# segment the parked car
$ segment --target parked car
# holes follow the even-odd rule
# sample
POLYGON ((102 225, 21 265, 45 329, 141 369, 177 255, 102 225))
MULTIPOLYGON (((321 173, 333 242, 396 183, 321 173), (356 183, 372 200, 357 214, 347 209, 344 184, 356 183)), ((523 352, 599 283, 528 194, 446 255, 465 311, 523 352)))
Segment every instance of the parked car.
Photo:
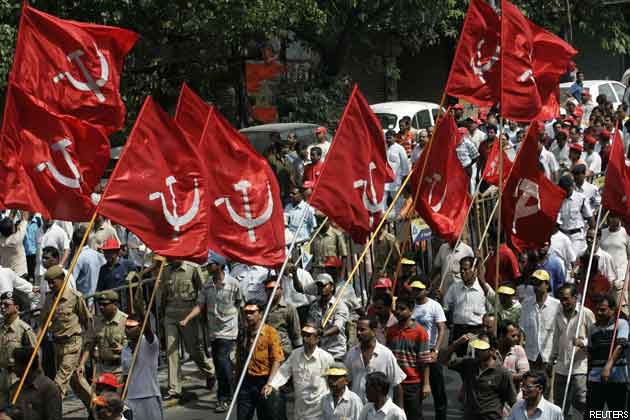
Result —
POLYGON ((405 116, 411 117, 411 124, 414 129, 428 128, 435 125, 435 120, 439 109, 439 105, 431 102, 413 101, 396 101, 392 102, 380 103, 371 105, 371 109, 379 119, 384 130, 392 129, 397 131, 399 126, 397 122, 405 116))
POLYGON ((255 126, 242 129, 239 131, 247 137, 254 147, 259 153, 263 153, 270 147, 272 142, 271 137, 273 133, 279 134, 281 139, 286 141, 288 133, 292 132, 296 134, 298 141, 302 144, 310 145, 316 141, 315 130, 319 125, 308 123, 274 123, 255 126))
MULTIPOLYGON (((609 101, 613 103, 615 110, 623 100, 626 86, 619 82, 606 80, 586 80, 583 82, 585 90, 588 90, 594 102, 599 94, 605 94, 609 101)), ((566 101, 570 96, 568 92, 573 83, 574 82, 560 83, 560 96, 561 104, 564 105, 566 101)))

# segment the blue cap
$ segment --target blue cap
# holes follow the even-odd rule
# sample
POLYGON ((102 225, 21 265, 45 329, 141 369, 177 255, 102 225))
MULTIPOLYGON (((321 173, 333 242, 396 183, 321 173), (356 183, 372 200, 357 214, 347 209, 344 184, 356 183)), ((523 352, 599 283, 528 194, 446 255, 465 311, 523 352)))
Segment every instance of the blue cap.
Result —
POLYGON ((227 262, 226 258, 223 256, 210 249, 208 251, 208 264, 213 264, 225 265, 227 262))

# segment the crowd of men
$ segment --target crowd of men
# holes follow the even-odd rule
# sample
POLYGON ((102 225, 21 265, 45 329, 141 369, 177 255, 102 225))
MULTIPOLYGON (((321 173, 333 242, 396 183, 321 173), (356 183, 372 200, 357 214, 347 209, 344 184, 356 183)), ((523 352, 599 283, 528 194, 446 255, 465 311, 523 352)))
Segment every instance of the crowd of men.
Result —
MULTIPOLYGON (((617 214, 606 212, 599 229, 600 188, 589 181, 606 170, 612 135, 619 129, 627 146, 630 139, 630 122, 625 104, 614 110, 603 94, 594 102, 580 86, 580 73, 562 118, 549 122, 539 144, 540 170, 567 192, 558 217, 556 232, 538 249, 520 252, 492 231, 487 242, 488 255, 473 249, 466 238, 458 243, 434 239, 428 246, 440 245, 428 268, 420 262, 425 249, 398 235, 409 214, 403 200, 372 245, 361 281, 342 289, 360 246, 308 204, 308 197, 323 168, 331 144, 325 127, 317 128, 315 144, 305 145, 292 133, 285 142, 276 136, 267 158, 279 181, 285 208, 287 246, 295 240, 298 245, 281 279, 275 270, 231 261, 211 250, 206 264, 167 260, 160 280, 155 308, 143 331, 147 300, 160 264, 135 235, 99 216, 85 246, 80 248, 87 226, 44 219, 25 211, 4 211, 0 229, 0 419, 61 419, 64 399, 71 389, 94 419, 162 419, 162 401, 182 398, 182 348, 218 395, 214 412, 226 413, 234 398, 238 420, 282 420, 290 417, 314 420, 423 419, 423 400, 432 394, 435 419, 446 420, 448 405, 458 398, 466 419, 570 418, 595 410, 626 410, 628 402, 628 366, 627 277, 630 239, 617 214), (462 385, 456 396, 447 397, 444 367, 459 373, 462 385), (157 375, 160 351, 165 352, 168 369, 167 390, 161 390, 157 375), (70 262, 77 253, 79 257, 53 315, 49 313, 66 277, 70 262), (40 347, 35 336, 51 318, 40 347), (32 368, 26 368, 35 348, 39 348, 32 368), (245 372, 238 395, 234 395, 237 379, 245 372), (263 314, 269 301, 271 310, 263 324, 263 314), (287 413, 287 401, 293 401, 293 413, 287 413), (247 358, 260 329, 251 360, 247 358), (128 287, 145 278, 145 286, 128 287)), ((460 126, 457 157, 476 183, 495 141, 503 141, 506 149, 518 150, 527 127, 501 118, 492 110, 468 118, 458 104, 450 109, 460 126)), ((384 189, 391 200, 428 142, 432 128, 415 130, 406 116, 397 131, 386 131, 387 157, 397 178, 384 189)))

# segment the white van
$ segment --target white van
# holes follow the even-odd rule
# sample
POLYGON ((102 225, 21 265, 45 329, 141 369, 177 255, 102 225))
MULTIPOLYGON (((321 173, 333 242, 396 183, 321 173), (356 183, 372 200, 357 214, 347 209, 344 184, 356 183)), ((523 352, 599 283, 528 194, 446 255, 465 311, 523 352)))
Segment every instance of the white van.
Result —
POLYGON ((397 131, 399 127, 398 122, 405 116, 411 117, 411 126, 415 129, 427 128, 435 125, 435 120, 439 109, 439 105, 431 102, 415 101, 396 101, 392 102, 380 103, 371 105, 371 109, 379 119, 384 130, 391 129, 397 131))

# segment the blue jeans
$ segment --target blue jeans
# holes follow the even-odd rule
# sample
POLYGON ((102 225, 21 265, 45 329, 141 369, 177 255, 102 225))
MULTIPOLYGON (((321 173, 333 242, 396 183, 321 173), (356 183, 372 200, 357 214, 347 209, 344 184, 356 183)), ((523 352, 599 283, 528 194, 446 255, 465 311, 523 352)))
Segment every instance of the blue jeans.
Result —
POLYGON ((218 401, 224 401, 229 402, 232 398, 234 387, 234 366, 230 357, 230 355, 234 349, 236 341, 234 340, 222 339, 214 339, 212 342, 212 358, 214 363, 217 382, 217 397, 218 401))
POLYGON ((247 374, 238 395, 237 408, 237 420, 252 420, 255 413, 258 420, 287 420, 284 400, 278 391, 274 390, 266 399, 262 397, 261 393, 262 389, 267 382, 269 376, 254 376, 247 374))

